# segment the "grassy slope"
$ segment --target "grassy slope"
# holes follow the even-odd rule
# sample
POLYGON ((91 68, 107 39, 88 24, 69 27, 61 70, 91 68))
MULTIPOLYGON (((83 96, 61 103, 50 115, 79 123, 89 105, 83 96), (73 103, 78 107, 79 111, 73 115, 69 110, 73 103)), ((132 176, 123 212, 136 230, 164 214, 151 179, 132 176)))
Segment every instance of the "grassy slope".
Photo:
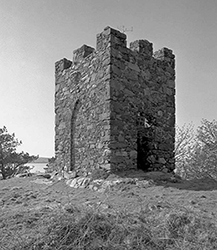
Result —
POLYGON ((46 185, 43 180, 34 183, 35 177, 15 178, 0 182, 0 249, 29 249, 89 249, 171 249, 217 249, 217 183, 206 180, 177 183, 170 183, 164 182, 145 188, 138 187, 132 184, 119 186, 105 193, 100 193, 85 189, 74 189, 69 187, 62 181, 56 182, 51 186, 46 185))

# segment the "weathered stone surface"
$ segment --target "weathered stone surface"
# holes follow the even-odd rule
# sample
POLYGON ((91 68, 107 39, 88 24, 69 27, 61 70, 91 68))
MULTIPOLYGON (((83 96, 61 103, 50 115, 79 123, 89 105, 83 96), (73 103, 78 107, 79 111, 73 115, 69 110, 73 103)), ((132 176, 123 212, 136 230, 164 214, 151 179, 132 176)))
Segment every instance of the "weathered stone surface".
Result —
MULTIPOLYGON (((56 83, 55 94, 55 111, 56 115, 55 122, 55 144, 56 164, 61 170, 64 166, 69 170, 75 170, 81 175, 89 173, 96 169, 104 168, 109 172, 129 169, 158 170, 171 172, 174 168, 175 106, 175 57, 170 49, 165 48, 153 53, 152 43, 146 40, 138 40, 131 43, 128 49, 126 45, 126 35, 107 26, 103 32, 97 35, 97 44, 95 49, 85 45, 73 52, 73 62, 63 58, 55 64, 55 79, 56 83)), ((77 182, 69 185, 78 186, 77 182)))
POLYGON ((90 178, 84 177, 76 177, 78 178, 71 179, 67 179, 66 181, 66 185, 67 185, 73 188, 84 188, 88 186, 90 182, 90 178))
POLYGON ((146 188, 151 186, 154 184, 153 180, 140 180, 137 178, 122 178, 118 177, 106 179, 107 180, 101 179, 91 180, 90 178, 84 177, 76 177, 78 178, 70 179, 65 181, 67 185, 73 188, 88 188, 94 191, 100 192, 102 193, 108 191, 109 191, 113 188, 116 187, 121 184, 128 185, 128 184, 135 185, 142 188, 146 188))

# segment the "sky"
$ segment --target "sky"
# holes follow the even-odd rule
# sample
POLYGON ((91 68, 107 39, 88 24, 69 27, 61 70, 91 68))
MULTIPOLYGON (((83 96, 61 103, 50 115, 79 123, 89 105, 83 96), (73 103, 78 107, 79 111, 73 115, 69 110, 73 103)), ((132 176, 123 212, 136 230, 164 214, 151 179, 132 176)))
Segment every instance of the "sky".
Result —
POLYGON ((72 59, 72 52, 84 44, 96 47, 96 35, 108 26, 121 30, 123 26, 130 31, 126 31, 128 44, 138 39, 146 39, 153 43, 154 51, 166 47, 173 50, 176 57, 176 122, 179 126, 193 122, 197 127, 203 118, 210 120, 217 119, 217 0, 211 0, 83 0, 0 0, 0 129, 5 125, 9 133, 15 133, 16 137, 24 143, 17 149, 36 155, 47 157, 54 157, 54 130, 55 124, 54 101, 54 63, 63 58, 72 59))

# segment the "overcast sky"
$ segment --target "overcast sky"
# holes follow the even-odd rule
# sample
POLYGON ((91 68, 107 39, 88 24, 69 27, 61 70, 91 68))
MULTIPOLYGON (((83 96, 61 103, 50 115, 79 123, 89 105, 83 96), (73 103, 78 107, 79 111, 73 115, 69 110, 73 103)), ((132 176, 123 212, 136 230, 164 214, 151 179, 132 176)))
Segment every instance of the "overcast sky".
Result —
POLYGON ((50 157, 54 155, 54 63, 65 57, 72 60, 72 51, 85 44, 95 47, 96 41, 96 34, 101 32, 107 25, 117 29, 123 26, 129 29, 133 26, 133 31, 126 32, 128 43, 137 39, 146 39, 153 43, 154 51, 164 47, 171 48, 176 56, 176 83, 177 89, 176 102, 177 106, 176 121, 178 125, 193 122, 197 127, 203 117, 209 120, 217 119, 217 0, 75 0, 0 0, 0 127, 6 126, 10 133, 15 132, 16 137, 22 140, 23 144, 19 149, 37 155, 50 157))

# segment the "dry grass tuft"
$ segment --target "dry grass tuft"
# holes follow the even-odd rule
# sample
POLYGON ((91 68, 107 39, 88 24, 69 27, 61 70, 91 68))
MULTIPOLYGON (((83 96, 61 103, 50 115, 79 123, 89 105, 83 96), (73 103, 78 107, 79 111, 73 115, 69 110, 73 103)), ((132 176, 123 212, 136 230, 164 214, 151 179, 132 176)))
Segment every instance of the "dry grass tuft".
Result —
POLYGON ((162 210, 157 209, 153 210, 146 209, 134 214, 130 214, 126 212, 102 213, 104 212, 90 210, 82 211, 76 208, 69 212, 59 209, 54 210, 32 211, 28 213, 18 213, 2 223, 0 230, 0 242, 4 242, 2 249, 21 250, 67 250, 71 249, 76 250, 134 250, 162 250, 166 249, 187 250, 206 250, 217 249, 217 224, 209 218, 202 218, 199 213, 185 208, 169 208, 162 210))

